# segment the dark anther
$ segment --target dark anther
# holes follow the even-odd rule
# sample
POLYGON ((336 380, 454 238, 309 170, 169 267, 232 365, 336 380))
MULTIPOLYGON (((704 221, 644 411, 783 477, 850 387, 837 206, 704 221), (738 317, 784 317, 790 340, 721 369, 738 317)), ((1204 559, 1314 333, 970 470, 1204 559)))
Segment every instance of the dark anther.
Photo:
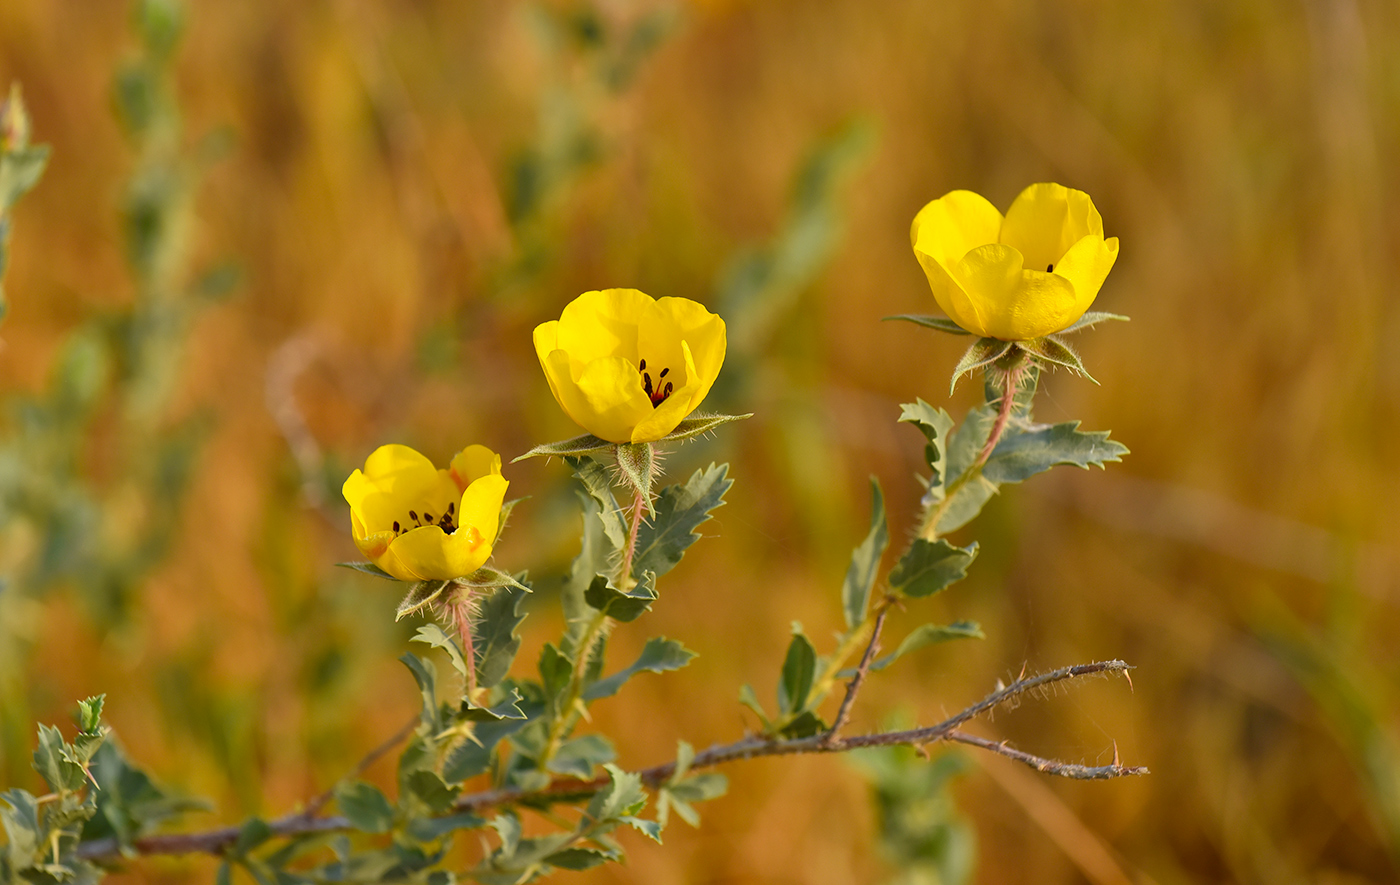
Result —
POLYGON ((1053 264, 1051 264, 1047 266, 1047 273, 1053 272, 1053 264))
POLYGON ((431 514, 425 511, 424 515, 424 523, 431 524, 435 521, 431 514))
POLYGON ((673 391, 673 386, 672 382, 667 382, 661 396, 662 401, 663 400, 670 396, 673 391))
POLYGON ((669 367, 664 369, 663 369, 659 375, 659 378, 664 378, 669 372, 669 367))
POLYGON ((396 534, 401 532, 400 522, 394 520, 393 526, 393 530, 396 534))
POLYGON ((639 371, 645 372, 647 364, 645 359, 642 359, 639 364, 639 371))
POLYGON ((644 383, 644 391, 649 397, 653 397, 653 384, 651 379, 649 373, 643 373, 644 383))
POLYGON ((419 521, 419 517, 415 511, 409 510, 409 515, 416 523, 419 521))
POLYGON ((447 510, 447 514, 450 518, 453 514, 455 509, 455 503, 449 503, 447 510))

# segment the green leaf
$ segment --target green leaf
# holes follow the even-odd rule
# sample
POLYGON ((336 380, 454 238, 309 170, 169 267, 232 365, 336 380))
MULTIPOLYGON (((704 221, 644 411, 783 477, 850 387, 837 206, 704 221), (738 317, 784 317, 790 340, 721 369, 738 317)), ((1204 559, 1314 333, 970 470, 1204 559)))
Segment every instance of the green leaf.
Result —
POLYGON ((596 576, 585 593, 585 599, 590 606, 621 622, 631 622, 649 609, 658 596, 654 588, 656 575, 649 571, 642 574, 640 582, 632 590, 624 592, 612 586, 603 575, 596 576))
POLYGON ((998 443, 982 471, 984 477, 993 483, 1016 483, 1058 465, 1071 465, 1086 469, 1092 466, 1104 467, 1107 462, 1118 462, 1128 451, 1127 447, 1110 439, 1107 431, 1081 432, 1077 421, 1039 427, 1033 430, 1006 434, 998 443))
POLYGON ((410 614, 418 612, 438 599, 453 583, 450 579, 415 582, 397 608, 395 620, 400 620, 410 614))
POLYGON ((950 395, 955 390, 958 380, 964 375, 995 362, 1008 354, 1014 346, 1014 342, 1000 340, 992 338, 979 338, 966 352, 955 367, 950 385, 950 395))
POLYGON ((649 442, 644 443, 620 444, 615 447, 616 463, 624 485, 639 495, 650 513, 651 510, 651 487, 652 481, 657 472, 656 453, 654 445, 649 442))
POLYGON ((813 712, 809 710, 801 713, 785 725, 778 733, 783 737, 793 739, 799 739, 811 737, 827 730, 829 726, 813 712))
MULTIPOLYGON (((521 730, 528 722, 524 719, 505 718, 498 721, 478 722, 473 729, 473 738, 459 742, 447 755, 442 768, 444 779, 455 784, 482 773, 490 767, 494 749, 500 741, 521 730)), ((512 686, 510 695, 518 697, 519 691, 512 686)), ((493 709, 499 708, 499 703, 493 709)))
POLYGON ((593 868, 614 859, 612 855, 596 849, 586 848, 569 848, 544 857, 544 862, 559 869, 574 871, 581 871, 593 868))
POLYGON ((706 434, 725 424, 753 417, 751 412, 742 415, 706 414, 692 413, 691 416, 681 421, 673 431, 656 442, 661 443, 686 441, 706 434))
POLYGON ((392 829, 394 820, 394 808, 382 792, 371 784, 361 781, 341 782, 335 789, 335 798, 340 811, 356 829, 369 833, 384 833, 392 829))
POLYGON ((902 404, 899 422, 914 423, 926 438, 925 460, 932 472, 929 489, 937 491, 937 500, 942 498, 942 485, 946 480, 945 472, 947 465, 946 449, 949 434, 955 422, 945 410, 934 408, 920 398, 914 403, 902 404))
POLYGON ((73 762, 60 731, 52 726, 40 724, 38 728, 38 742, 33 755, 33 766, 54 792, 71 792, 82 788, 87 781, 87 775, 81 766, 73 762))
POLYGON ((665 812, 668 807, 673 808, 680 817, 693 827, 699 827, 700 817, 693 807, 693 803, 718 797, 726 793, 728 785, 727 777, 721 773, 704 773, 668 785, 659 790, 658 803, 658 822, 664 825, 665 812))
POLYGON ((570 740, 564 743, 545 766, 554 773, 573 776, 582 780, 592 778, 596 766, 612 762, 616 759, 616 751, 604 735, 588 734, 570 740))
POLYGON ((723 497, 734 482, 727 478, 728 464, 716 466, 712 463, 707 469, 695 471, 684 484, 671 485, 662 490, 656 501, 652 518, 640 527, 632 575, 638 577, 649 570, 659 577, 674 568, 686 550, 701 537, 695 530, 710 518, 711 512, 725 503, 723 497))
POLYGON ((1076 351, 1065 341, 1052 335, 1038 339, 1019 342, 1021 349, 1032 355, 1040 361, 1065 368, 1086 378, 1096 384, 1099 384, 1084 367, 1076 351))
POLYGON ((586 688, 582 695, 584 700, 591 701, 611 696, 617 693, 621 686, 633 676, 643 671, 657 673, 680 669, 686 666, 697 654, 685 648, 680 642, 662 637, 649 639, 637 660, 630 666, 606 678, 595 682, 586 688))
POLYGON ((449 786, 436 772, 426 769, 421 769, 410 773, 405 784, 414 796, 435 813, 445 812, 451 808, 459 792, 458 788, 449 786))
POLYGON ((521 641, 516 631, 525 618, 524 604, 530 591, 527 585, 517 582, 499 587, 479 602, 479 610, 471 625, 477 685, 481 687, 490 688, 500 683, 507 675, 520 646, 521 641))
POLYGON ((610 476, 607 469, 603 464, 592 458, 566 458, 567 463, 573 468, 575 476, 580 482, 589 496, 598 504, 597 517, 601 521, 605 535, 613 550, 620 550, 626 541, 627 531, 622 518, 620 509, 612 492, 610 476))
POLYGON ((92 697, 80 702, 77 716, 75 717, 80 730, 88 734, 97 734, 101 727, 101 717, 105 700, 105 694, 92 697))
POLYGON ((883 321, 898 320, 905 321, 946 333, 965 336, 973 334, 964 329, 951 319, 935 315, 925 315, 905 314, 883 317, 883 321))
POLYGON ((489 825, 492 829, 496 830, 502 841, 500 852, 506 856, 514 855, 520 843, 522 834, 522 827, 518 817, 514 812, 508 811, 490 820, 489 825))
POLYGON ((801 631, 800 626, 794 624, 794 631, 785 658, 778 687, 778 708, 785 715, 796 714, 804 709, 814 681, 816 669, 816 655, 814 647, 801 631))
POLYGON ((479 829, 488 825, 488 820, 468 812, 438 817, 417 817, 408 821, 403 830, 412 839, 419 842, 433 842, 453 832, 464 829, 479 829))
POLYGON ((392 581, 397 581, 399 580, 371 562, 355 562, 345 562, 335 563, 336 566, 353 570, 365 574, 392 581))
POLYGON ((49 146, 37 146, 0 153, 0 215, 2 215, 24 194, 33 188, 39 181, 46 167, 50 153, 49 146))
POLYGON ((524 720, 528 716, 520 707, 521 696, 518 690, 512 687, 508 695, 498 702, 486 707, 476 706, 464 697, 458 716, 463 720, 477 722, 492 722, 504 720, 524 720))
POLYGON ((1099 323, 1111 320, 1118 321, 1129 321, 1129 317, 1105 312, 1086 312, 1075 323, 1055 334, 1063 335, 1079 331, 1093 326, 1099 323))
POLYGON ((739 702, 750 709, 757 715, 767 731, 770 722, 751 685, 745 684, 739 689, 739 702))
POLYGON ((577 457, 601 453, 612 449, 615 444, 592 435, 586 434, 575 438, 540 445, 513 459, 512 464, 529 458, 542 456, 577 457))
MULTIPOLYGON (((969 638, 981 639, 985 637, 979 625, 973 622, 962 621, 947 625, 926 624, 909 633, 894 652, 878 659, 873 663, 871 669, 876 671, 882 670, 904 655, 923 648, 951 640, 969 638)), ((856 675, 852 670, 850 676, 856 675)), ((843 675, 840 678, 850 678, 843 675)))
POLYGON ((562 654, 552 643, 546 643, 542 649, 538 664, 546 707, 550 720, 555 719, 567 712, 558 707, 567 690, 573 674, 573 662, 562 654))
POLYGON ((38 805, 36 797, 26 791, 15 788, 0 793, 4 805, 0 805, 0 823, 6 834, 8 842, 5 853, 0 853, 0 871, 4 871, 3 860, 5 854, 17 861, 26 858, 33 858, 39 850, 41 839, 41 829, 38 817, 38 805))
POLYGON ((847 628, 851 629, 864 621, 870 595, 874 586, 882 556, 888 545, 889 536, 882 491, 877 478, 871 477, 872 499, 871 528, 865 539, 853 552, 841 593, 847 628))
POLYGON ((889 583, 891 590, 911 598, 922 598, 938 592, 965 576, 968 568, 977 555, 978 545, 974 542, 966 548, 957 548, 942 539, 932 542, 918 537, 889 574, 889 583))
MULTIPOLYGON (((952 484, 967 471, 975 461, 987 439, 996 417, 990 408, 984 406, 970 410, 962 424, 957 427, 949 438, 947 484, 952 484)), ((939 534, 946 534, 970 522, 997 491, 997 486, 980 473, 953 492, 937 525, 939 534)))
POLYGON ((436 623, 421 625, 410 641, 425 643, 445 650, 453 666, 465 679, 468 675, 466 662, 463 652, 454 639, 448 636, 444 630, 436 623))
POLYGON ((597 823, 612 821, 625 816, 634 815, 644 807, 647 799, 639 774, 626 772, 609 762, 604 767, 610 778, 609 786, 595 794, 587 807, 586 815, 597 823))
POLYGON ((435 688, 436 670, 432 662, 410 653, 406 653, 398 659, 409 668, 420 690, 422 702, 421 721, 428 728, 430 733, 435 734, 443 729, 435 688))
POLYGON ((240 829, 238 837, 229 850, 234 856, 241 856, 261 845, 273 837, 272 829, 264 821, 257 817, 252 817, 245 822, 240 829))
POLYGON ((661 845, 661 826, 658 822, 646 820, 632 816, 624 816, 619 818, 620 822, 628 825, 651 838, 656 843, 661 845))

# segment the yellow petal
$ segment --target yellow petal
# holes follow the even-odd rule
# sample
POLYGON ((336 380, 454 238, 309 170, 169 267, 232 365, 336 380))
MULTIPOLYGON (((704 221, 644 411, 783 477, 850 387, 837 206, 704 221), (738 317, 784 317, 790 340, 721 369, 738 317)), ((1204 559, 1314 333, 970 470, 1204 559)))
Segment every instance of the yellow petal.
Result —
POLYGON ((924 270, 936 302, 943 311, 961 327, 975 334, 985 336, 982 321, 972 301, 944 267, 928 255, 916 251, 916 256, 924 270))
POLYGON ((633 443, 652 442, 671 432, 700 402, 709 388, 698 375, 696 365, 687 341, 681 344, 683 366, 676 383, 680 386, 633 429, 630 439, 633 443))
POLYGON ((490 546, 482 543, 476 532, 463 528, 449 536, 435 525, 413 529, 400 535, 391 543, 387 552, 387 563, 380 566, 393 573, 389 565, 400 567, 415 580, 444 580, 465 576, 479 568, 490 555, 490 546))
POLYGON ((471 445, 460 451, 452 460, 449 471, 460 495, 474 481, 488 475, 501 473, 501 457, 486 446, 479 445, 471 445))
POLYGON ((598 359, 582 365, 560 349, 549 356, 548 374, 569 379, 560 383, 560 405, 573 420, 590 433, 613 442, 628 442, 633 427, 647 416, 652 409, 650 401, 643 390, 641 377, 635 365, 620 357, 598 359))
POLYGON ((915 250, 928 256, 948 270, 973 248, 997 242, 1003 220, 1000 212, 985 198, 971 191, 955 190, 928 204, 916 215, 911 225, 911 242, 915 250))
POLYGON ((493 545, 498 534, 500 511, 509 483, 498 474, 489 474, 472 482, 463 493, 458 510, 458 532, 475 530, 482 543, 489 548, 493 545))
POLYGON ((976 247, 967 253, 951 270, 951 277, 966 296, 976 316, 976 325, 964 327, 975 334, 1001 338, 1002 315, 1015 300, 1017 290, 1022 284, 1022 258, 1015 249, 998 243, 976 247))
POLYGON ((1026 268, 1037 271, 1044 271, 1057 265, 1072 246, 1086 236, 1095 235, 1101 238, 1103 234, 1102 218, 1086 193, 1053 183, 1042 183, 1029 186, 1013 202, 1001 227, 999 241, 1015 248, 1023 255, 1026 268))
POLYGON ((378 448, 367 459, 364 471, 355 470, 343 485, 342 492, 352 509, 360 518, 367 535, 390 529, 393 520, 404 520, 408 508, 419 506, 418 502, 442 503, 442 476, 426 457, 409 447, 401 445, 386 445, 378 448))
POLYGON ((637 348, 638 323, 642 313, 655 302, 651 297, 635 289, 608 289, 583 293, 564 308, 555 331, 557 348, 567 351, 574 360, 586 363, 599 358, 616 356, 636 365, 638 357, 637 348))
POLYGON ((1099 236, 1090 234, 1074 244, 1055 267, 1055 275, 1068 279, 1075 289, 1075 313, 1064 326, 1074 323, 1092 304, 1106 277, 1116 261, 1119 243, 1117 237, 1104 240, 1099 236))

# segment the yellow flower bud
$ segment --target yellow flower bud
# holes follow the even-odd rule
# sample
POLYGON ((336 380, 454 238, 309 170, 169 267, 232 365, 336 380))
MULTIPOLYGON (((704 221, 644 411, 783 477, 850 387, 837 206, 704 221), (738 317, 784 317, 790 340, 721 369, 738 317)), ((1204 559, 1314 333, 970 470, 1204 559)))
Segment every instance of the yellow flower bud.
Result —
POLYGON ((673 297, 655 299, 633 288, 585 292, 565 307, 559 320, 543 323, 534 330, 534 346, 554 397, 569 417, 591 434, 616 444, 654 442, 674 430, 706 397, 720 370, 726 352, 726 330, 723 320, 692 300, 673 297))
POLYGON ((490 556, 499 530, 499 515, 508 483, 501 475, 501 457, 484 446, 472 445, 457 453, 448 469, 436 469, 429 459, 408 446, 386 444, 368 457, 364 470, 354 470, 341 489, 351 508, 353 538, 359 550, 384 571, 403 581, 447 580, 467 576, 479 569, 490 556))
POLYGON ((1032 184, 1018 196, 1004 217, 988 200, 972 192, 959 189, 929 203, 916 215, 911 227, 911 243, 939 305, 959 326, 976 335, 1010 341, 1031 340, 1061 331, 1079 319, 1091 305, 1118 255, 1118 238, 1104 239, 1102 218, 1087 194, 1052 183, 1032 184))

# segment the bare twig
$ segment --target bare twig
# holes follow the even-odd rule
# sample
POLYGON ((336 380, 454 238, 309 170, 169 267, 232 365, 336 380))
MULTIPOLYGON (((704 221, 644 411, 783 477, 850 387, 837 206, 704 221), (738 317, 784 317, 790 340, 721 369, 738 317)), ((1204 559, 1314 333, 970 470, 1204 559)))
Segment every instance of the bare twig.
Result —
POLYGON ((848 687, 832 725, 824 737, 824 742, 828 744, 836 740, 838 734, 848 721, 855 698, 863 682, 867 676, 873 659, 879 648, 879 638, 889 609, 894 597, 886 596, 880 603, 870 638, 857 670, 848 687))
MULTIPOLYGON (((1147 774, 1146 768, 1118 764, 1094 768, 1035 757, 1000 743, 961 732, 959 726, 1004 703, 1046 685, 1099 674, 1125 673, 1131 668, 1123 661, 1113 660, 1071 666, 1014 681, 944 721, 928 727, 831 739, 829 732, 803 739, 777 740, 754 735, 725 745, 716 745, 696 754, 688 770, 692 771, 740 760, 771 756, 845 752, 859 748, 885 746, 917 746, 940 741, 953 741, 975 745, 1028 764, 1048 774, 1074 778, 1109 778, 1147 774)), ((459 796, 453 811, 479 811, 520 802, 525 799, 562 801, 590 795, 609 785, 608 777, 591 779, 557 778, 541 789, 504 788, 459 796)), ((136 840, 131 847, 139 854, 219 853, 239 837, 239 827, 227 827, 200 833, 151 836, 136 840)), ((351 829, 351 823, 342 816, 318 817, 300 811, 268 823, 275 837, 351 829)), ((119 846, 115 839, 103 839, 79 845, 78 856, 91 860, 113 859, 119 856, 119 846)), ((637 772, 645 784, 654 788, 668 781, 677 769, 675 760, 637 772)))

